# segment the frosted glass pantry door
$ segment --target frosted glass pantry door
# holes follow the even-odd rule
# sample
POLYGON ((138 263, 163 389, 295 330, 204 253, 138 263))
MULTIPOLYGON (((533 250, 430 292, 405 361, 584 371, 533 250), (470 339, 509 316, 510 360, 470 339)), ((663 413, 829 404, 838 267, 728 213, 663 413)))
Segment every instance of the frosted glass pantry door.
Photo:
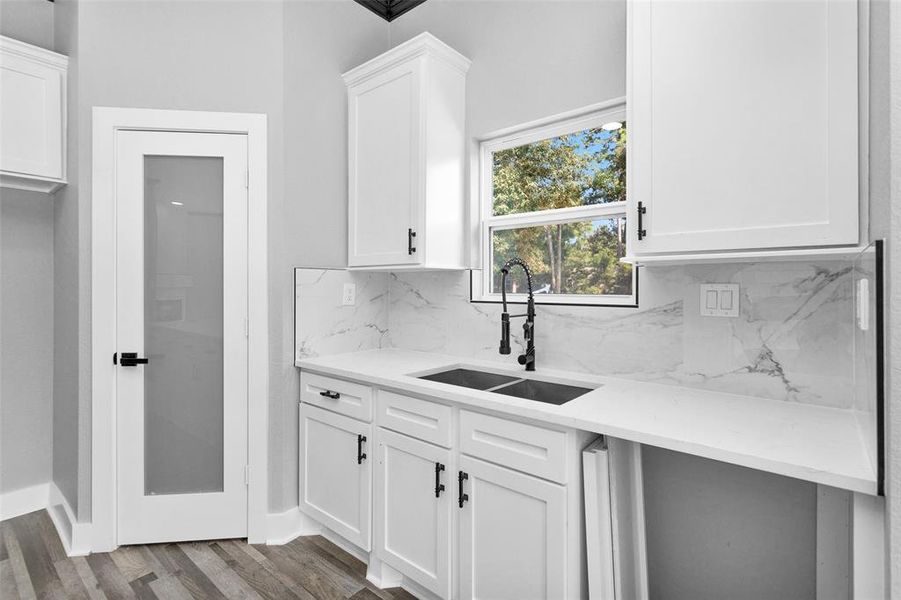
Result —
POLYGON ((247 528, 247 490, 244 476, 247 452, 247 352, 245 331, 247 312, 247 143, 244 135, 124 131, 118 133, 116 198, 117 244, 117 350, 116 362, 118 453, 118 542, 123 544, 245 537, 247 528))

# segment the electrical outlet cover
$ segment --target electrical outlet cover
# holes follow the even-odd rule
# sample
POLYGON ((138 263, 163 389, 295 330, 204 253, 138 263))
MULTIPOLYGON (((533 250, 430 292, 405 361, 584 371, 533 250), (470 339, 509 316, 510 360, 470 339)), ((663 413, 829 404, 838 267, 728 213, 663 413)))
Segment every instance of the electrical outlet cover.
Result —
POLYGON ((355 283, 345 283, 343 286, 342 305, 347 306, 351 306, 355 305, 355 283))

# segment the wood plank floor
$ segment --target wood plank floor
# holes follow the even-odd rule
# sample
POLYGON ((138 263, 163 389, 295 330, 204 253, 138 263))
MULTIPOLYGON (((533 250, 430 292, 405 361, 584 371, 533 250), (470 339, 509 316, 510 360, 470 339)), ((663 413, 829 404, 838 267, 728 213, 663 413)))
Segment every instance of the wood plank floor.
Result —
POLYGON ((320 536, 301 537, 283 546, 250 545, 244 540, 224 540, 122 547, 113 552, 73 558, 67 557, 47 512, 41 510, 0 523, 0 599, 115 599, 128 598, 153 599, 242 599, 407 600, 414 597, 400 588, 380 590, 365 580, 366 565, 320 536))

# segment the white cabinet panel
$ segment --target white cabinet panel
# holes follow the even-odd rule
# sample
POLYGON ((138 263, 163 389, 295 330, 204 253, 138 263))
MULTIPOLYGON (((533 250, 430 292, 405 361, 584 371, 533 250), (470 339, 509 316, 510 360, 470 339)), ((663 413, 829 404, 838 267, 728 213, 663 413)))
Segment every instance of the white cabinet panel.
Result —
POLYGON ((465 269, 465 198, 463 180, 465 153, 465 75, 470 63, 467 59, 429 34, 424 33, 344 74, 348 94, 348 266, 360 268, 465 269))
POLYGON ((728 2, 637 0, 629 3, 629 88, 628 92, 630 237, 631 251, 635 254, 854 244, 858 241, 858 168, 857 3, 820 0, 791 0, 783 2, 728 2), (640 216, 645 235, 638 236, 638 202, 647 211, 640 216))
POLYGON ((416 252, 410 252, 408 230, 420 232, 418 201, 421 195, 417 185, 421 178, 421 105, 420 82, 422 67, 421 59, 400 66, 349 89, 350 128, 349 133, 349 245, 349 266, 402 264, 419 261, 416 252))
POLYGON ((370 547, 371 482, 371 460, 370 455, 371 425, 306 404, 300 405, 300 508, 352 543, 368 551, 370 547))
POLYGON ((458 469, 469 477, 462 482, 463 490, 469 496, 460 511, 460 597, 465 600, 478 599, 557 599, 566 597, 567 553, 566 510, 566 488, 526 475, 463 456, 458 469))
POLYGON ((454 476, 449 450, 380 428, 378 461, 375 482, 375 549, 379 558, 419 584, 443 598, 450 598, 451 550, 451 518, 453 486, 451 482, 454 476))
POLYGON ((4 37, 0 37, 0 168, 3 186, 50 191, 64 181, 65 101, 67 57, 4 37))

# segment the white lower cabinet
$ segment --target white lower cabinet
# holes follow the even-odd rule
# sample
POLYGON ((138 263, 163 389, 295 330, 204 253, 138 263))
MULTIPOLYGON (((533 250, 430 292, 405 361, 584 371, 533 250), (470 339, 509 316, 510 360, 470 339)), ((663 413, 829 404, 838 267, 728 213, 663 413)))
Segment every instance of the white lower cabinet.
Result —
POLYGON ((307 404, 300 404, 300 509, 350 542, 368 551, 370 547, 371 496, 371 463, 369 453, 372 425, 307 404))
MULTIPOLYGON (((436 401, 370 388, 376 409, 372 424, 345 415, 363 413, 337 402, 331 411, 307 403, 321 404, 320 393, 303 395, 301 407, 300 510, 403 576, 403 585, 419 596, 452 599, 512 600, 577 599, 587 596, 582 501, 581 451, 594 436, 585 432, 549 428, 537 423, 460 409, 436 401), (370 545, 370 508, 373 534, 370 545), (371 447, 370 431, 377 438, 371 447)), ((315 390, 344 393, 348 383, 321 377, 315 390)), ((354 388, 356 396, 368 398, 366 391, 354 388)))
POLYGON ((567 512, 566 487, 462 455, 459 465, 465 501, 460 514, 460 598, 464 600, 537 599, 558 599, 567 597, 566 570, 567 548, 567 512))
POLYGON ((379 429, 378 460, 374 485, 375 489, 374 550, 379 558, 425 588, 444 598, 449 598, 451 593, 451 577, 452 497, 455 486, 450 483, 454 475, 450 450, 384 429, 379 429))

